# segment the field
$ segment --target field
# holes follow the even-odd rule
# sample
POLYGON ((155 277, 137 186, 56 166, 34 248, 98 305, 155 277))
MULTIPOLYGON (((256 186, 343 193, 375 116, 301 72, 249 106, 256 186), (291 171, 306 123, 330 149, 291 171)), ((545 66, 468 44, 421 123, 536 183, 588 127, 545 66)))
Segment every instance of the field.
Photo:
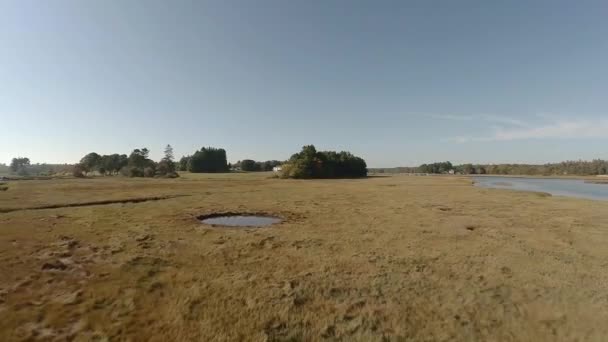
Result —
POLYGON ((8 182, 8 190, 0 192, 0 333, 3 341, 37 340, 112 341, 295 341, 324 340, 363 341, 605 341, 608 330, 608 202, 553 197, 542 194, 475 188, 466 178, 389 176, 355 180, 315 180, 303 181, 270 179, 266 173, 250 174, 202 175, 185 174, 179 179, 131 179, 116 177, 8 182), (196 216, 216 212, 265 212, 284 217, 284 223, 261 229, 228 229, 201 225, 196 216))

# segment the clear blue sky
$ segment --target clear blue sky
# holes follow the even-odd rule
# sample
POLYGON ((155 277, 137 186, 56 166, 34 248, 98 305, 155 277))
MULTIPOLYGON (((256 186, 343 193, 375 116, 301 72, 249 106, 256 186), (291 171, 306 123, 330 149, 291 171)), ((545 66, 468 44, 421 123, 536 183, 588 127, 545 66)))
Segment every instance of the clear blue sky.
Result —
POLYGON ((169 142, 179 157, 203 146, 225 147, 230 161, 246 158, 259 160, 287 158, 305 144, 315 144, 318 149, 348 150, 365 158, 370 166, 396 166, 443 160, 457 162, 544 162, 571 159, 608 158, 608 1, 594 1, 304 1, 264 0, 172 1, 130 0, 60 1, 0 0, 0 162, 9 162, 13 156, 28 156, 34 162, 75 162, 88 152, 128 154, 133 148, 148 147, 156 160, 169 142))

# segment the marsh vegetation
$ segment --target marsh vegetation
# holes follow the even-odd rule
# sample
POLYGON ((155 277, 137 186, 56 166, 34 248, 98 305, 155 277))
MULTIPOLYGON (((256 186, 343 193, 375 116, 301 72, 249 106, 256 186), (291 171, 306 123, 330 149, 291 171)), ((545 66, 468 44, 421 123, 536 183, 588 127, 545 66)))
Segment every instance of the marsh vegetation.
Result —
POLYGON ((0 244, 0 334, 6 342, 44 337, 51 340, 247 340, 260 341, 339 340, 377 341, 394 340, 601 340, 608 334, 606 305, 608 249, 608 202, 540 196, 534 193, 472 187, 470 180, 454 177, 378 177, 362 179, 310 180, 270 179, 268 173, 234 173, 200 174, 184 173, 176 179, 110 177, 13 182, 0 198, 0 244), (285 219, 278 226, 260 229, 222 229, 201 224, 198 218, 207 213, 268 213, 285 219))

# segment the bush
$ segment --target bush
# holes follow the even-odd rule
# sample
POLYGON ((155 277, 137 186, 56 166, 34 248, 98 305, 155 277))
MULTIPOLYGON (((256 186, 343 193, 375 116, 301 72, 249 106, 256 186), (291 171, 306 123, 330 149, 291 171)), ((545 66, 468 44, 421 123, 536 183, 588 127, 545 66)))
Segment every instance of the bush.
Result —
POLYGON ((143 177, 143 170, 136 167, 130 166, 125 166, 120 169, 121 176, 122 175, 126 177, 143 177))
POLYGON ((72 174, 73 176, 77 178, 83 178, 85 177, 84 173, 84 169, 81 164, 77 164, 73 167, 72 174))
POLYGON ((150 167, 145 167, 143 171, 143 176, 146 177, 154 177, 155 175, 155 171, 154 169, 150 167))
POLYGON ((299 178, 303 179, 310 178, 354 178, 367 176, 367 167, 365 161, 361 158, 355 156, 348 152, 343 152, 325 151, 317 152, 313 145, 303 146, 301 153, 293 154, 288 163, 283 165, 282 178, 299 178))
POLYGON ((169 173, 164 176, 167 178, 176 178, 180 177, 178 173, 176 172, 171 172, 173 173, 169 173))
POLYGON ((175 165, 176 164, 169 160, 163 160, 158 163, 157 170, 157 174, 161 176, 169 175, 170 174, 174 174, 176 169, 175 165))
POLYGON ((130 167, 129 170, 129 177, 144 177, 143 170, 142 170, 136 167, 130 167))

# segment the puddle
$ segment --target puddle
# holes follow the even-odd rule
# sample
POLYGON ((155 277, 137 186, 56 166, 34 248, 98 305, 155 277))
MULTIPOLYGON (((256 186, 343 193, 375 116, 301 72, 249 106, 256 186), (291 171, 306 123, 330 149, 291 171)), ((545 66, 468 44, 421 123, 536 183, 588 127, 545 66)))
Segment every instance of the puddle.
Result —
POLYGON ((279 223, 283 220, 279 218, 271 216, 251 215, 219 215, 217 216, 209 216, 200 218, 201 222, 205 224, 217 226, 252 227, 258 227, 269 226, 273 224, 279 223))

